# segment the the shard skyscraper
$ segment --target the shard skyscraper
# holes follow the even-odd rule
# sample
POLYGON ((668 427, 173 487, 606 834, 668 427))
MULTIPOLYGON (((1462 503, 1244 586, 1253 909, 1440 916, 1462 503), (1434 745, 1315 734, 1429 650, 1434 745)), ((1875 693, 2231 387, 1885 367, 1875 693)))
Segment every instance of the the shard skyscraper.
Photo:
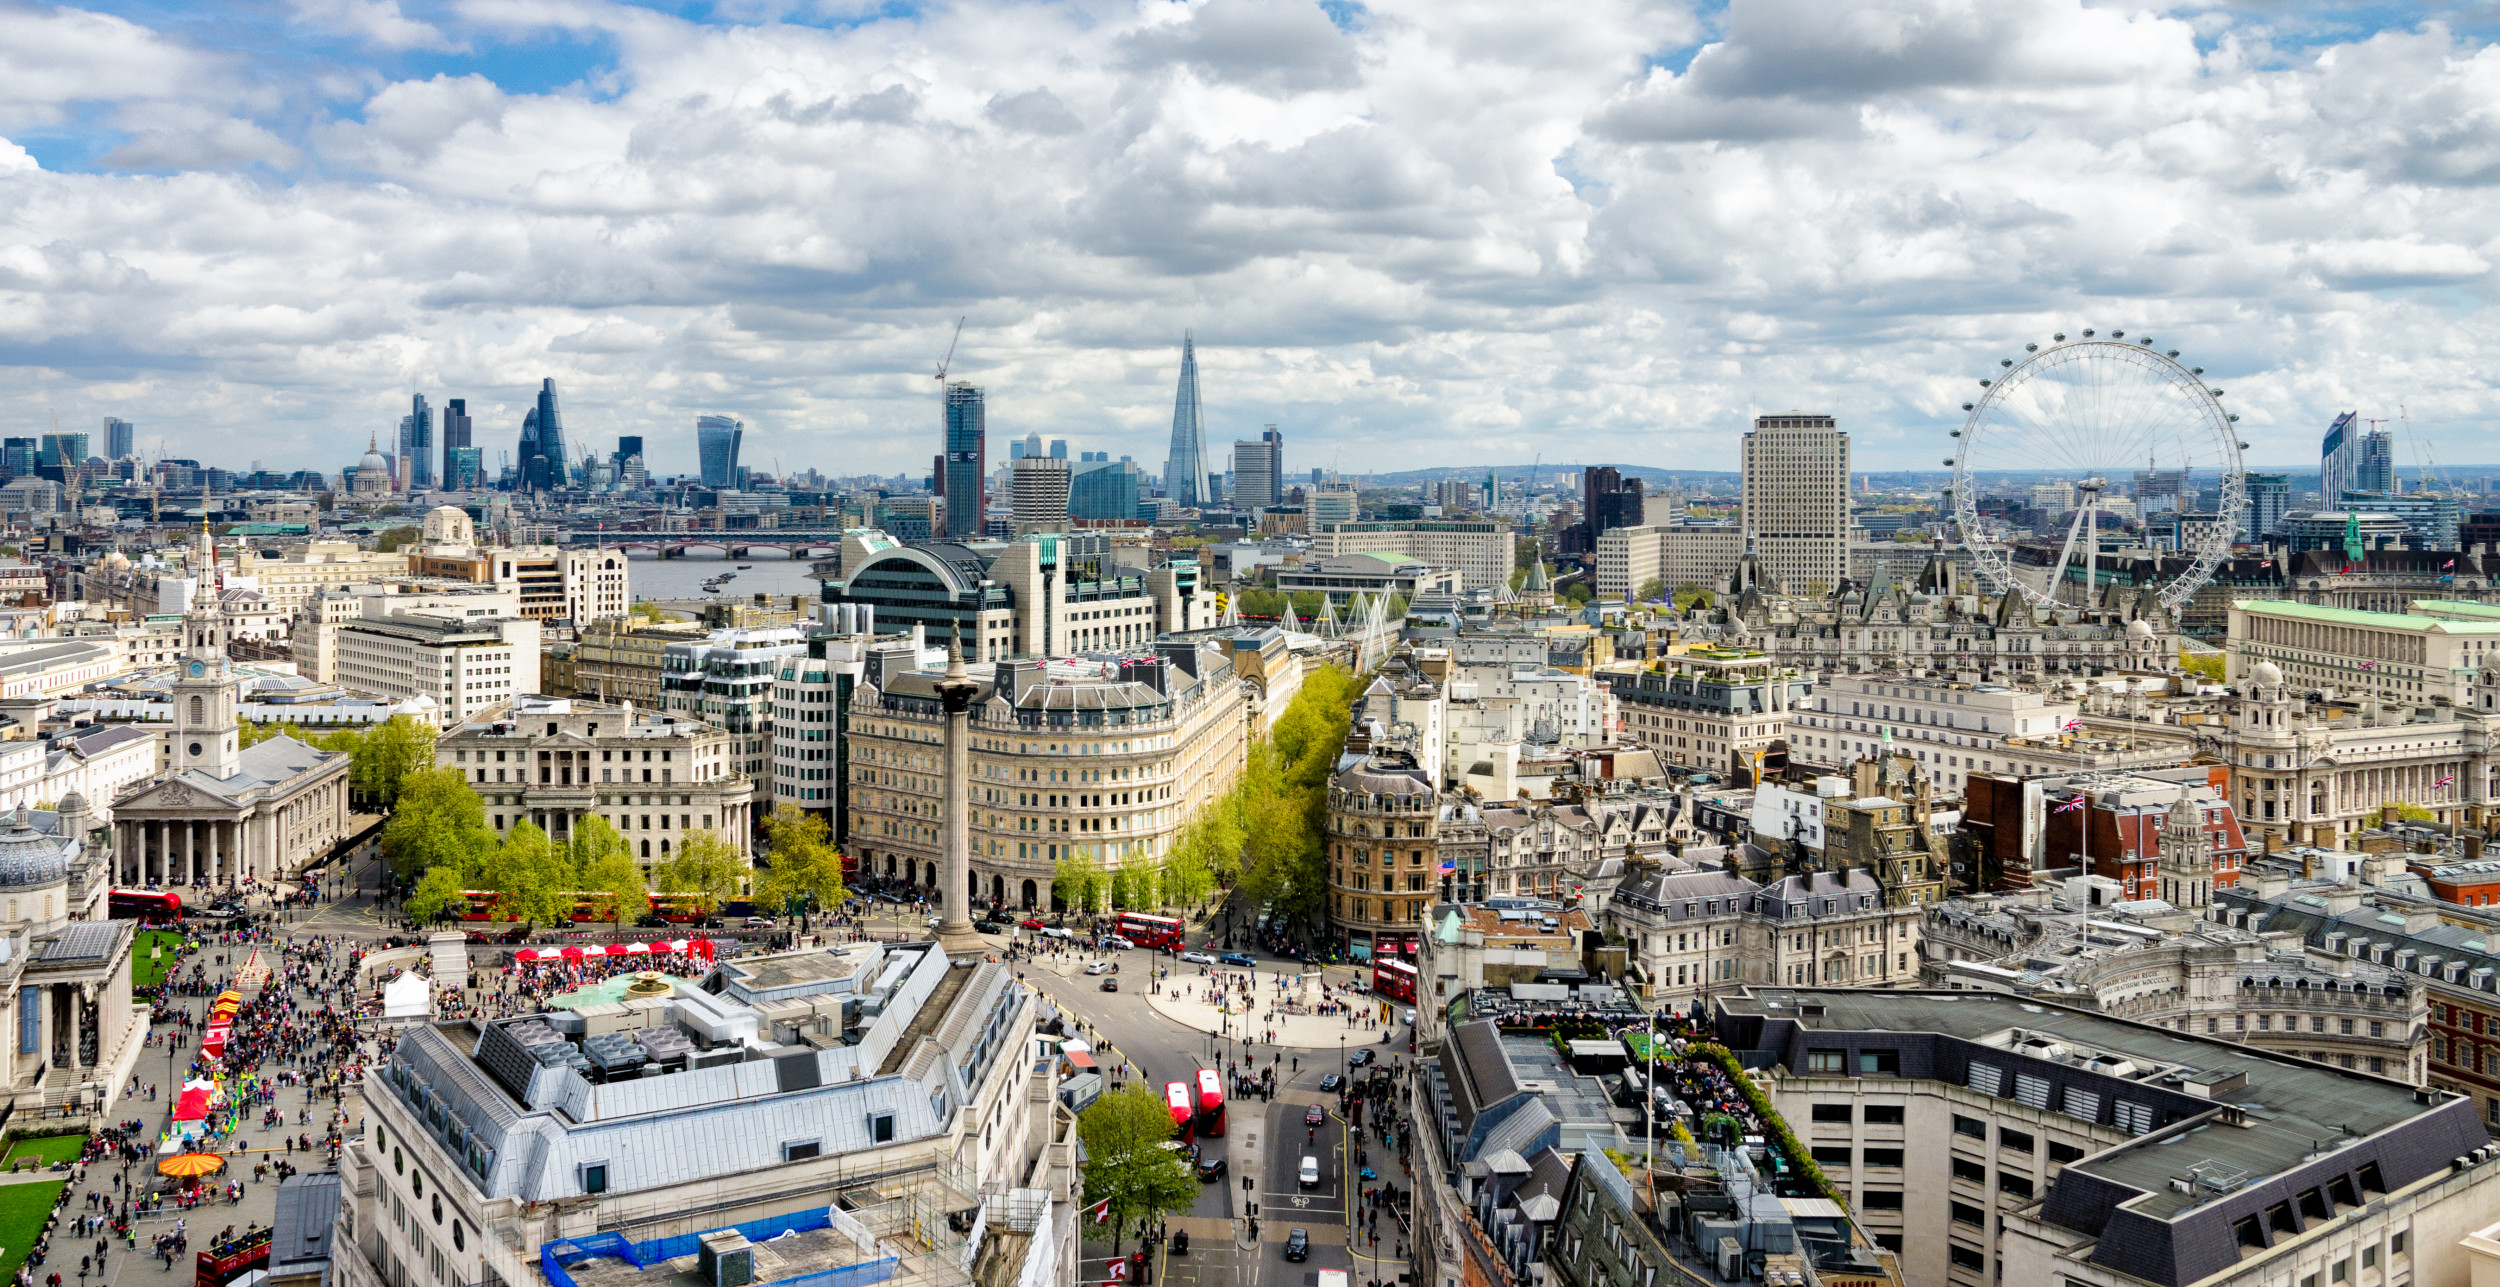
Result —
POLYGON ((1216 504, 1207 461, 1205 427, 1192 334, 1185 333, 1183 361, 1177 392, 1170 447, 1165 470, 1166 493, 1183 507, 1196 508, 1216 504))

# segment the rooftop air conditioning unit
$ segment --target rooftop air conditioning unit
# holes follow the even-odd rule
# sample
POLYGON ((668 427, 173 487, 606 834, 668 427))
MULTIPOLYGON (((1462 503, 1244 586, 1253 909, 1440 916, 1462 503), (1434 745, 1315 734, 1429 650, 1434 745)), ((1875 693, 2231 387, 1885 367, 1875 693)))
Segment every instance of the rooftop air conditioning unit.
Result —
POLYGON ((709 1287, 748 1287, 754 1279, 753 1250, 747 1239, 734 1229, 712 1231, 701 1236, 698 1269, 699 1279, 709 1287))

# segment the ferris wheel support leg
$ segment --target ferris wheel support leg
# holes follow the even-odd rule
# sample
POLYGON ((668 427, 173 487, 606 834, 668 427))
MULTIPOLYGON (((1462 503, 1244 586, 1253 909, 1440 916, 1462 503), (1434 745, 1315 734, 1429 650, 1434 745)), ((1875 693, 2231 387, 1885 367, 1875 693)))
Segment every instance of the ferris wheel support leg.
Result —
POLYGON ((2076 537, 2087 515, 2091 513, 2093 501, 2088 498, 2083 506, 2078 508, 2045 591, 2045 597, 2054 602, 2062 595, 2064 573, 2076 549, 2076 537))

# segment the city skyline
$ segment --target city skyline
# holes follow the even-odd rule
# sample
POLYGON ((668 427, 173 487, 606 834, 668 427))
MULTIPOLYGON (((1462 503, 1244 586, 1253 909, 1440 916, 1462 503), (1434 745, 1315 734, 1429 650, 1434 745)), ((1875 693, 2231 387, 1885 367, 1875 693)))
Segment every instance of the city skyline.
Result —
POLYGON ((1209 443, 1247 440, 1268 422, 1356 473, 1427 458, 1637 460, 1732 469, 1743 424, 1791 409, 1844 418, 1864 467, 1913 467, 1937 451, 1972 378, 2023 343, 2087 324, 2158 334, 2230 384, 2258 465, 2295 465, 2337 411, 2408 412, 2445 460, 2483 460, 2500 399, 2470 354, 2495 338, 2479 304, 2493 281, 2479 124, 2456 125, 2493 31, 2480 13, 2352 11, 2323 24, 2256 7, 2127 14, 2047 0, 1989 6, 1874 5, 1825 22, 1785 0, 1701 12, 1605 3, 1562 31, 1512 27, 1515 16, 1235 0, 1119 11, 972 3, 848 23, 700 21, 629 4, 490 18, 420 0, 192 12, 106 3, 0 17, 53 66, 25 68, 0 116, 1 235, 25 264, 17 320, 0 331, 0 391, 73 424, 123 416, 178 456, 245 432, 266 465, 335 470, 369 432, 387 438, 414 393, 468 398, 490 465, 542 377, 566 389, 577 436, 649 435, 657 473, 693 472, 686 416, 717 411, 754 428, 749 455, 890 473, 918 471, 949 325, 968 317, 954 373, 989 389, 1000 435, 1080 438, 1155 467, 1166 457, 1176 335, 1199 333, 1209 443))

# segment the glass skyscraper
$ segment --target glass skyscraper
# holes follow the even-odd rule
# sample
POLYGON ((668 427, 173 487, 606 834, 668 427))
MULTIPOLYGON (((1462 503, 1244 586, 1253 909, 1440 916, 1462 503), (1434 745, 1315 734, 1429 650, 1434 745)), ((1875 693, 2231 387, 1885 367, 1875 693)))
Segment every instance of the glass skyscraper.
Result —
POLYGON ((67 486, 76 486, 88 456, 88 435, 82 432, 62 432, 42 435, 37 473, 67 486))
POLYGON ((132 422, 109 416, 104 418, 103 423, 107 444, 107 458, 114 460, 127 459, 135 455, 135 426, 132 422))
POLYGON ((2396 491, 2392 453, 2392 436, 2384 431, 2373 431, 2360 438, 2352 489, 2391 495, 2396 491))
POLYGON ((2262 543, 2266 537, 2276 534, 2290 506, 2291 489, 2288 474, 2251 473, 2245 476, 2246 505, 2242 538, 2251 543, 2262 543))
POLYGON ((442 486, 453 489, 475 488, 479 483, 475 467, 477 457, 471 456, 468 469, 464 474, 457 452, 473 446, 471 419, 466 411, 465 399, 448 399, 441 421, 442 469, 442 486))
POLYGON ((977 539, 982 533, 985 515, 986 435, 983 390, 965 381, 947 384, 945 408, 945 448, 941 463, 943 470, 940 489, 945 502, 944 529, 948 540, 977 539))
POLYGON ((1142 473, 1133 462, 1124 458, 1118 461, 1096 460, 1077 463, 1071 478, 1067 511, 1071 519, 1102 521, 1129 521, 1139 518, 1139 500, 1144 491, 1142 473))
POLYGON ((2361 434, 2357 424, 2357 411, 2346 411, 2333 420, 2322 441, 2320 495, 2326 505, 2331 506, 2342 492, 2356 487, 2356 469, 2359 453, 2358 440, 2361 434))
POLYGON ((433 413, 424 394, 412 395, 412 413, 401 420, 397 442, 398 464, 405 486, 411 490, 430 490, 436 485, 433 461, 435 432, 433 413))
POLYGON ((743 424, 732 417, 706 414, 698 417, 696 428, 701 480, 705 487, 725 489, 738 487, 738 456, 743 434, 743 424))
POLYGON ((533 409, 526 413, 516 462, 520 486, 526 490, 548 490, 563 487, 568 483, 560 411, 555 384, 552 378, 545 378, 533 409))
POLYGON ((1206 457, 1205 428, 1194 349, 1194 336, 1185 332, 1183 361, 1179 380, 1165 478, 1165 492, 1184 507, 1212 506, 1216 498, 1209 476, 1210 467, 1206 457))

